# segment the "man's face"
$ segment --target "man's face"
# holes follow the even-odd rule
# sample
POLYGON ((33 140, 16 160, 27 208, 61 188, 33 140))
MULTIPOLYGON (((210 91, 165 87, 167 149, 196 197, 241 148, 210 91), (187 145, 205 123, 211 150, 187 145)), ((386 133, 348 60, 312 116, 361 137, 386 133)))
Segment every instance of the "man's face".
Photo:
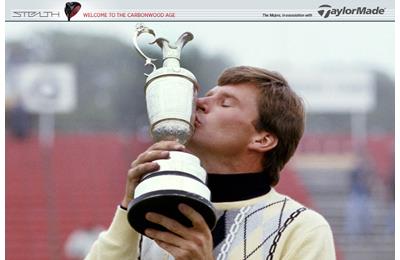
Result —
POLYGON ((251 138, 256 132, 253 122, 258 119, 257 98, 259 91, 255 86, 248 84, 233 85, 217 86, 212 89, 203 97, 198 99, 196 104, 197 106, 195 126, 195 132, 187 146, 189 150, 200 157, 202 154, 213 155, 232 156, 237 155, 247 150, 247 145, 251 142, 251 138))

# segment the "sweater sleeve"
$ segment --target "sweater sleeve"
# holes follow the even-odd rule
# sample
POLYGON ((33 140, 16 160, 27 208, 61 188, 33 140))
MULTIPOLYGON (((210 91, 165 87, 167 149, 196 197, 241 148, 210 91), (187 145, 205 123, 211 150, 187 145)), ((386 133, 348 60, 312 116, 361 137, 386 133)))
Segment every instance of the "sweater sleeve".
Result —
POLYGON ((122 260, 130 260, 137 259, 139 252, 139 240, 140 234, 133 230, 129 224, 127 220, 127 211, 122 209, 118 207, 113 220, 108 230, 101 233, 98 238, 93 244, 89 253, 85 258, 85 260, 111 260, 115 259, 122 260))
POLYGON ((332 232, 329 225, 320 225, 305 234, 301 238, 293 241, 288 252, 285 257, 281 258, 284 260, 294 260, 298 259, 317 260, 323 259, 326 260, 336 260, 335 251, 332 232))

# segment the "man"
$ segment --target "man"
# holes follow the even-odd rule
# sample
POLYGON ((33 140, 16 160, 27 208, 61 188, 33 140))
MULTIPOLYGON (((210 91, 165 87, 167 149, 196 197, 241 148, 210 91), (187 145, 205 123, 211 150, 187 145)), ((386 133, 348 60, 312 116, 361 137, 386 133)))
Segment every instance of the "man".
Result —
POLYGON ((290 198, 276 192, 273 188, 279 181, 279 173, 293 154, 304 131, 304 111, 301 99, 292 91, 283 77, 276 73, 258 68, 241 66, 228 69, 222 73, 218 81, 218 86, 210 90, 206 96, 197 100, 195 133, 186 147, 173 141, 166 141, 153 144, 133 162, 128 173, 125 195, 121 204, 108 231, 104 232, 95 243, 86 259, 242 259, 305 259, 326 260, 335 259, 335 254, 331 229, 323 217, 290 198), (179 210, 192 221, 193 227, 185 227, 173 220, 155 213, 147 213, 146 218, 165 227, 170 232, 163 232, 149 229, 145 230, 146 236, 141 236, 130 227, 127 221, 126 208, 140 179, 144 174, 157 170, 158 166, 153 160, 167 158, 170 150, 185 150, 199 157, 208 174, 208 185, 211 191, 211 199, 217 211, 218 222, 214 230, 210 231, 201 215, 187 205, 179 204, 179 210))

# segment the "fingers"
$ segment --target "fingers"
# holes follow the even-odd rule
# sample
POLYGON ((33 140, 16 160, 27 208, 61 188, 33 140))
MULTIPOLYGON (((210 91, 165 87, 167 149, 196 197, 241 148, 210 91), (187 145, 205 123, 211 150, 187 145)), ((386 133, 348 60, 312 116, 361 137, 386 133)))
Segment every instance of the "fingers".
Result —
POLYGON ((131 167, 133 168, 139 165, 143 164, 147 162, 151 162, 155 160, 162 159, 167 159, 169 156, 169 151, 155 150, 151 150, 153 151, 145 151, 144 153, 140 154, 136 160, 132 162, 131 167))
POLYGON ((174 220, 159 214, 151 212, 146 214, 146 219, 154 223, 161 225, 169 231, 161 231, 153 229, 145 229, 145 235, 154 240, 159 246, 167 251, 177 259, 213 259, 212 252, 212 238, 211 231, 209 230, 201 216, 188 206, 182 206, 184 213, 194 221, 200 221, 195 223, 196 227, 188 228, 174 220), (205 227, 203 230, 200 228, 205 227))
POLYGON ((151 146, 150 146, 148 150, 159 150, 184 151, 185 147, 185 146, 181 144, 176 141, 161 141, 156 143, 155 143, 151 146))
POLYGON ((185 244, 185 240, 179 236, 167 231, 160 231, 153 229, 148 228, 148 229, 145 230, 145 235, 152 239, 166 243, 167 243, 171 245, 179 247, 180 245, 184 245, 185 244))
MULTIPOLYGON (((182 224, 175 220, 160 214, 152 212, 147 213, 145 217, 149 221, 160 225, 164 227, 171 232, 184 239, 191 240, 198 240, 196 233, 202 233, 206 239, 211 239, 211 232, 207 224, 204 219, 200 214, 190 207, 185 204, 180 203, 178 207, 180 212, 186 216, 192 223, 193 227, 189 228, 182 225, 182 224)), ((165 242, 171 243, 169 240, 165 242)))
POLYGON ((136 187, 140 181, 141 177, 147 173, 151 172, 156 171, 159 169, 159 165, 157 163, 153 162, 149 162, 137 166, 133 168, 132 168, 128 171, 124 197, 121 203, 121 205, 127 208, 129 203, 134 197, 134 192, 136 188, 136 187))
POLYGON ((166 159, 170 156, 168 151, 183 151, 185 150, 185 146, 175 141, 162 141, 156 143, 149 147, 146 151, 139 155, 137 159, 136 160, 132 162, 131 166, 132 168, 140 164, 147 162, 149 162, 160 159, 166 159))
POLYGON ((200 231, 204 231, 209 229, 204 219, 199 213, 189 206, 185 204, 182 203, 178 205, 178 207, 179 211, 191 221, 194 228, 200 230, 200 231))
POLYGON ((134 192, 140 180, 145 174, 156 171, 158 170, 160 166, 155 162, 145 162, 147 163, 143 163, 133 166, 128 172, 127 177, 126 188, 124 198, 121 204, 126 208, 129 202, 129 201, 133 199, 134 197, 134 192))
MULTIPOLYGON (((187 228, 175 220, 154 212, 150 212, 145 215, 147 220, 165 227, 165 228, 174 233, 186 239, 189 233, 187 228)), ((189 219, 192 223, 194 229, 201 231, 208 231, 209 229, 203 217, 197 212, 192 208, 185 204, 180 203, 178 207, 180 212, 189 219)))
POLYGON ((156 143, 151 146, 144 152, 138 156, 136 160, 132 162, 131 167, 132 175, 141 176, 146 173, 151 172, 150 168, 154 170, 155 165, 151 165, 147 164, 156 160, 163 159, 169 159, 169 150, 183 150, 184 146, 175 141, 162 141, 157 143, 156 143))
POLYGON ((189 233, 187 228, 175 220, 171 219, 167 217, 153 212, 150 212, 146 214, 146 219, 151 222, 156 223, 162 226, 163 226, 171 232, 176 234, 179 236, 184 237, 189 233))
POLYGON ((131 163, 131 167, 128 172, 124 198, 123 199, 121 205, 127 207, 129 201, 133 199, 134 190, 135 190, 141 179, 145 174, 159 170, 159 165, 153 161, 161 159, 169 159, 169 151, 184 151, 185 147, 181 144, 176 141, 162 141, 156 143, 151 146, 144 152, 138 156, 136 160, 131 163))
POLYGON ((155 240, 156 243, 162 248, 168 252, 176 258, 176 259, 180 257, 178 256, 182 256, 185 255, 185 251, 184 250, 180 248, 165 242, 159 240, 155 240))
POLYGON ((155 171, 159 169, 159 165, 155 162, 146 162, 148 163, 143 163, 132 168, 128 171, 128 180, 132 180, 139 179, 145 174, 150 172, 155 171))

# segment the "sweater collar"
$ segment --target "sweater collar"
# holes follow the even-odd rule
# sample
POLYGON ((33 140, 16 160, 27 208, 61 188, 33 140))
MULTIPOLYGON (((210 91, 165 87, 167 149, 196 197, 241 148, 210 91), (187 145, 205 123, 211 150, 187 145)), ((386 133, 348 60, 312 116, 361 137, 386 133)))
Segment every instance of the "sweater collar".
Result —
POLYGON ((269 185, 267 185, 267 175, 263 172, 258 172, 254 173, 237 173, 233 174, 229 173, 223 174, 208 173, 208 177, 207 184, 211 192, 211 202, 229 202, 246 200, 261 196, 268 193, 271 189, 269 185))

